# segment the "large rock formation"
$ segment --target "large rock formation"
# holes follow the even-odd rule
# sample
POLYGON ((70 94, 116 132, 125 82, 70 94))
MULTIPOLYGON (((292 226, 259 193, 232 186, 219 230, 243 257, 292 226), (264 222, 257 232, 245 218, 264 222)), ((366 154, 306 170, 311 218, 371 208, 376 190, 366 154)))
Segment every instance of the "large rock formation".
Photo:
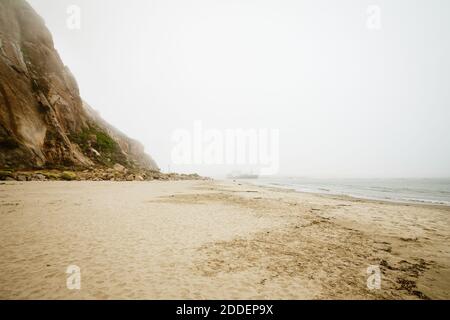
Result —
POLYGON ((126 167, 158 170, 154 161, 144 153, 143 148, 139 143, 129 138, 100 118, 95 111, 82 101, 76 81, 70 71, 63 63, 54 47, 52 37, 43 20, 25 0, 0 0, 0 168, 80 167, 108 167, 118 163, 126 167))

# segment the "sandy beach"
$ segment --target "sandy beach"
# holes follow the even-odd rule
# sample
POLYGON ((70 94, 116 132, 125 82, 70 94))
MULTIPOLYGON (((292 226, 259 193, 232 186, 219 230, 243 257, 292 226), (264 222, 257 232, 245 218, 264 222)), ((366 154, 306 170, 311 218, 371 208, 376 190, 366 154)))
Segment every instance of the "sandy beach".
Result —
POLYGON ((332 196, 317 195, 250 185, 230 181, 108 182, 4 182, 0 183, 0 299, 450 299, 450 207, 391 203, 332 196), (66 270, 72 264, 81 269, 81 290, 69 290, 66 285, 66 270), (380 289, 368 289, 367 284, 369 266, 379 266, 382 273, 380 289))

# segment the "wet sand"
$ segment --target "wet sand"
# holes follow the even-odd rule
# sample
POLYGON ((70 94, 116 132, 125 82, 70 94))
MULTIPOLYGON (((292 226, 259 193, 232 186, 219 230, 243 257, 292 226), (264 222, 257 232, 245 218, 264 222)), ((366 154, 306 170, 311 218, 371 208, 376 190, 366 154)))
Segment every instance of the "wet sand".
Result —
POLYGON ((0 299, 450 299, 450 207, 403 204, 301 193, 224 181, 172 181, 168 182, 16 182, 0 183, 0 299), (77 265, 81 271, 81 290, 68 290, 66 268, 71 265, 77 265), (367 288, 369 266, 379 267, 381 272, 380 289, 367 288))

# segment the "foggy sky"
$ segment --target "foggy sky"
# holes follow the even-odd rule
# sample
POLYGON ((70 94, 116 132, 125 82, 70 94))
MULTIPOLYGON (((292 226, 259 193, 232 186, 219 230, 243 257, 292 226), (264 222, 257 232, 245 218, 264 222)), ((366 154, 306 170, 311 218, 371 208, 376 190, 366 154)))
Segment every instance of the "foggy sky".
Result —
POLYGON ((156 0, 27 0, 45 20, 53 35, 56 47, 65 63, 77 78, 82 97, 108 121, 127 134, 141 141, 163 170, 194 171, 204 174, 225 174, 231 167, 199 165, 176 166, 171 164, 172 132, 181 128, 192 130, 195 121, 201 121, 205 128, 223 130, 231 128, 271 128, 280 130, 280 174, 331 177, 450 177, 450 2, 446 0, 413 1, 409 0, 370 1, 358 0, 314 0, 308 1, 264 0, 156 0), (368 5, 377 5, 381 10, 381 30, 372 30, 366 27, 368 5), (68 5, 81 7, 81 30, 70 30, 66 25, 68 5))

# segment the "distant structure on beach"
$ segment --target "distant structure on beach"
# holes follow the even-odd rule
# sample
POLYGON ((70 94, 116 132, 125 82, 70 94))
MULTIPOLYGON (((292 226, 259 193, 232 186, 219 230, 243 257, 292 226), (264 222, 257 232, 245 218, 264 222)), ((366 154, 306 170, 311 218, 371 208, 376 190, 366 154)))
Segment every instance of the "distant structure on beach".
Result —
POLYGON ((237 171, 235 171, 227 175, 227 178, 232 179, 258 179, 259 177, 259 175, 251 173, 243 173, 243 174, 237 171))

